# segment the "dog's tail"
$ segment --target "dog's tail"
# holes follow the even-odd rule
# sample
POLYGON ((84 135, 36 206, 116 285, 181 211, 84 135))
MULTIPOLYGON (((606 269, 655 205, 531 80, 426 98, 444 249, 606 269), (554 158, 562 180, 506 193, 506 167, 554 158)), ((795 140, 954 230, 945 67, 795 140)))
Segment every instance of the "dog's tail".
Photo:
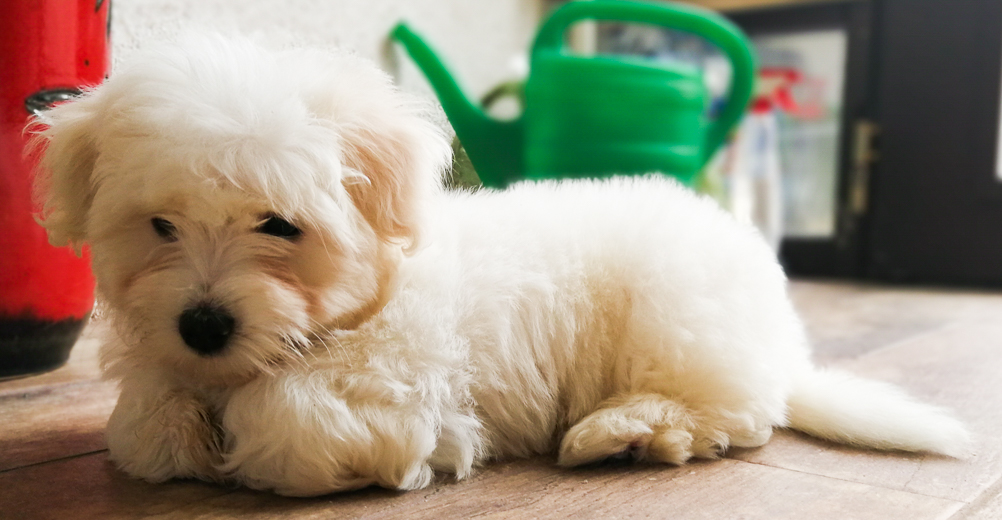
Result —
POLYGON ((805 377, 798 378, 788 401, 790 427, 814 436, 846 444, 877 449, 934 452, 956 457, 965 457, 969 448, 970 437, 964 425, 939 408, 918 402, 898 388, 885 383, 863 379, 843 372, 816 369, 805 377))

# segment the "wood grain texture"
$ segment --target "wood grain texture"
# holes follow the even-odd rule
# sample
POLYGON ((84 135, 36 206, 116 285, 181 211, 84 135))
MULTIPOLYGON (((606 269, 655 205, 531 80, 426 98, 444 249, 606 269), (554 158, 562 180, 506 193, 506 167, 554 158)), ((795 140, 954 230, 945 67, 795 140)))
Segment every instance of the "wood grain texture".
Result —
POLYGON ((992 293, 968 292, 873 286, 850 283, 834 283, 798 281, 790 285, 790 294, 797 309, 802 315, 818 361, 823 365, 847 358, 856 358, 876 349, 882 348, 932 332, 962 320, 992 319, 1002 315, 1002 298, 992 293))
MULTIPOLYGON (((941 456, 875 452, 844 447, 791 432, 778 435, 767 445, 757 450, 735 451, 734 456, 745 461, 966 502, 973 501, 1002 478, 1002 457, 998 442, 1002 424, 1002 301, 997 295, 863 288, 866 295, 848 298, 863 300, 854 306, 845 306, 862 317, 889 313, 891 308, 915 315, 926 315, 937 322, 936 327, 919 327, 915 332, 882 345, 878 343, 860 356, 850 355, 836 347, 829 353, 830 365, 901 386, 919 399, 952 410, 974 433, 974 443, 970 455, 963 461, 941 456), (874 305, 886 310, 874 310, 874 305)), ((817 318, 824 306, 817 302, 805 306, 803 297, 798 299, 802 312, 815 327, 826 320, 817 318)), ((833 290, 844 291, 846 287, 822 287, 816 292, 803 285, 795 290, 804 290, 813 299, 833 290)), ((826 316, 840 311, 827 307, 826 316)), ((859 334, 860 341, 867 341, 868 333, 859 334)))
POLYGON ((494 464, 470 480, 458 483, 443 481, 428 489, 405 493, 374 489, 310 499, 289 499, 246 490, 232 490, 190 481, 153 485, 128 479, 114 470, 100 454, 33 467, 0 475, 0 498, 11 518, 117 518, 204 519, 354 518, 358 519, 531 518, 613 519, 642 518, 714 519, 727 518, 810 518, 818 520, 920 518, 946 518, 962 507, 964 503, 729 460, 704 462, 680 468, 614 465, 574 470, 557 470, 547 460, 523 461, 494 464), (90 477, 80 483, 81 473, 90 477))
POLYGON ((951 518, 951 520, 995 520, 1002 519, 1002 481, 998 481, 991 489, 985 491, 981 497, 966 506, 951 518))
POLYGON ((132 479, 114 468, 107 460, 105 452, 21 468, 0 474, 0 517, 14 519, 62 520, 71 519, 137 519, 172 511, 186 504, 227 493, 225 488, 189 481, 175 481, 155 485, 132 479))
POLYGON ((38 390, 23 394, 8 394, 0 397, 0 471, 105 449, 104 429, 119 393, 112 383, 86 381, 76 384, 64 384, 47 391, 38 390))

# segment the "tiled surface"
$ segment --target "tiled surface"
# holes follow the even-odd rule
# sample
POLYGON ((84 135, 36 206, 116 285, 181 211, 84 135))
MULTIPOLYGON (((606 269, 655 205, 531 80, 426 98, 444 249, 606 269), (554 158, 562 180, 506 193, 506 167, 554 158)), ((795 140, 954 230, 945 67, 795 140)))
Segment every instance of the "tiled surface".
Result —
POLYGON ((0 518, 188 518, 211 519, 236 518, 546 518, 941 519, 1002 519, 1002 448, 997 444, 1002 428, 1002 294, 886 288, 840 283, 794 282, 790 290, 807 323, 821 363, 897 383, 923 399, 952 408, 977 434, 973 454, 964 461, 934 456, 878 453, 837 446, 791 432, 778 432, 767 446, 752 450, 732 450, 725 459, 680 467, 612 465, 571 471, 555 468, 550 457, 489 465, 470 479, 459 483, 444 478, 429 489, 404 493, 375 489, 311 499, 294 499, 188 481, 154 485, 132 480, 112 468, 103 450, 102 427, 115 401, 115 387, 99 381, 93 334, 78 345, 67 367, 39 377, 0 382, 0 518))

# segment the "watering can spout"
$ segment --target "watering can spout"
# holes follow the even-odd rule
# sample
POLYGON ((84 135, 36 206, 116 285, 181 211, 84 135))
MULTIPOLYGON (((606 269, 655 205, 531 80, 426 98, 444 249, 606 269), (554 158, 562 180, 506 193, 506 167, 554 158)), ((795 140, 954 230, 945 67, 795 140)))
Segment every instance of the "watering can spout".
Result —
POLYGON ((477 173, 486 185, 504 186, 519 177, 522 169, 523 126, 521 118, 510 121, 499 121, 489 116, 466 96, 455 79, 432 48, 416 33, 403 23, 399 23, 391 33, 392 38, 401 44, 428 80, 435 92, 460 141, 463 145, 473 164, 478 165, 477 173))

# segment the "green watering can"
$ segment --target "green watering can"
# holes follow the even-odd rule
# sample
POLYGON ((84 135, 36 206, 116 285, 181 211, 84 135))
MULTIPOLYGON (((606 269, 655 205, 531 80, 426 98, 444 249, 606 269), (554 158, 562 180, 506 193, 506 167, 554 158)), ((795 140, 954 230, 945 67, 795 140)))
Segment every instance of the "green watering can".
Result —
POLYGON ((400 42, 429 80, 484 186, 503 187, 522 179, 591 177, 662 172, 690 184, 744 113, 752 92, 755 62, 748 40, 736 26, 712 12, 687 6, 611 0, 571 1, 555 11, 539 30, 532 48, 529 76, 525 83, 524 110, 518 120, 495 120, 465 96, 452 75, 425 41, 402 22, 393 30, 392 37, 400 42), (583 56, 570 53, 565 44, 565 32, 572 24, 584 20, 616 21, 649 24, 685 31, 702 37, 720 48, 732 63, 733 77, 725 106, 714 122, 706 119, 707 94, 699 70, 693 66, 620 56, 583 56))

